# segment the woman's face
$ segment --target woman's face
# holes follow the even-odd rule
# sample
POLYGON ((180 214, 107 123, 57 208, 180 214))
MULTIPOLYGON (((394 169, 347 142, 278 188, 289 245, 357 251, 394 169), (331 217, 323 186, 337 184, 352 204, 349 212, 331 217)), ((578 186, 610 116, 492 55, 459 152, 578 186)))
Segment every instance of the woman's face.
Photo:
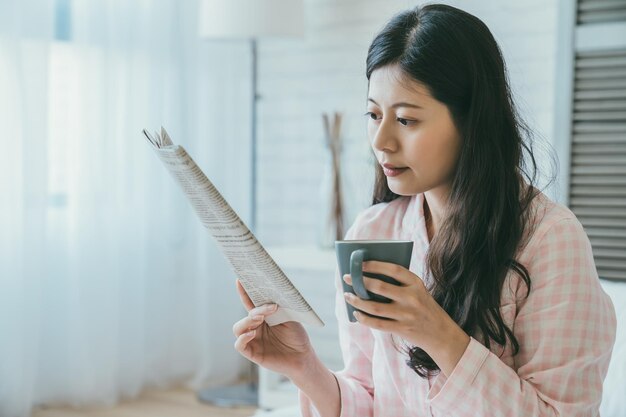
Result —
POLYGON ((399 195, 409 196, 435 189, 440 187, 444 190, 450 187, 460 151, 460 138, 447 107, 442 103, 434 99, 423 85, 405 76, 397 65, 390 65, 374 70, 370 77, 367 107, 369 140, 379 164, 386 164, 403 169, 396 171, 384 170, 390 190, 399 195))

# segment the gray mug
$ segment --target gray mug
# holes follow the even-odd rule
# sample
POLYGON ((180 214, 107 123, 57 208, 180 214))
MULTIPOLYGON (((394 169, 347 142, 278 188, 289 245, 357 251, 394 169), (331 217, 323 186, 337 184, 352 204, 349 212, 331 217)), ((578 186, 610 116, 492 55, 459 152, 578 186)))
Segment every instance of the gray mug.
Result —
MULTIPOLYGON (((392 263, 409 268, 413 246, 413 242, 404 240, 344 240, 335 242, 336 254, 344 292, 355 294, 362 299, 386 303, 392 302, 391 300, 383 296, 367 291, 363 283, 363 276, 381 280, 396 285, 401 284, 393 278, 381 274, 363 273, 362 262, 372 260, 392 263), (343 275, 351 274, 352 286, 343 281, 343 275)), ((350 304, 346 302, 348 317, 351 322, 357 322, 353 315, 356 309, 350 304)))

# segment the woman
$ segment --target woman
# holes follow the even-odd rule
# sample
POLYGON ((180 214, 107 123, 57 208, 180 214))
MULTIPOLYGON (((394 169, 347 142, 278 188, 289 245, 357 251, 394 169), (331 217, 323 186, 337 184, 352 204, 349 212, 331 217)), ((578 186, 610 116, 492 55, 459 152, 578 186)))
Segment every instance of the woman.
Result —
MULTIPOLYGON (((614 308, 600 286, 588 237, 572 212, 535 189, 536 167, 531 147, 523 143, 527 130, 515 113, 501 53, 488 28, 476 17, 448 5, 426 5, 397 14, 373 40, 367 56, 368 100, 368 137, 378 162, 372 207, 362 211, 346 235, 346 239, 413 239, 414 251, 410 269, 374 260, 363 264, 366 271, 388 275, 401 282, 401 287, 365 278, 367 289, 391 299, 389 305, 342 295, 340 277, 335 281, 338 295, 336 309, 345 369, 332 373, 318 359, 302 326, 294 321, 269 328, 263 319, 274 311, 265 306, 255 308, 239 284, 239 293, 251 314, 234 325, 237 350, 252 361, 289 377, 298 386, 303 416, 593 416, 597 415, 616 330, 614 308), (362 311, 356 324, 348 321, 344 300, 362 311), (524 149, 532 169, 530 176, 525 164, 524 149)), ((341 277, 350 285, 350 275, 341 277)))

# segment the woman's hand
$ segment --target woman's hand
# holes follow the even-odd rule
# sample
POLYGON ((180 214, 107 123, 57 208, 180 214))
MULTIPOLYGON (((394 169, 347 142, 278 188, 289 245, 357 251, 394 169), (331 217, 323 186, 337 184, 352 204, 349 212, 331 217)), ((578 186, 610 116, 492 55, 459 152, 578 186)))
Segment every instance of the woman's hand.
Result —
POLYGON ((305 330, 299 322, 291 321, 270 327, 265 321, 266 317, 274 313, 277 308, 277 304, 267 304, 256 308, 238 279, 236 283, 239 295, 244 305, 248 311, 248 315, 233 325, 233 332, 237 339, 235 343, 235 349, 245 357, 263 367, 282 374, 292 379, 299 377, 315 364, 316 355, 305 330))
MULTIPOLYGON (((346 301, 366 314, 355 312, 355 318, 362 324, 375 329, 392 333, 425 350, 433 359, 445 374, 449 375, 456 365, 464 352, 469 342, 469 337, 432 297, 419 277, 407 269, 397 264, 375 261, 363 262, 363 271, 373 273, 386 275, 400 281, 400 286, 364 276, 363 283, 368 291, 391 299, 391 303, 384 303, 362 299, 350 293, 344 293, 346 301), (383 318, 372 317, 367 314, 379 316, 383 318)), ((344 281, 352 286, 350 275, 344 275, 344 281)))

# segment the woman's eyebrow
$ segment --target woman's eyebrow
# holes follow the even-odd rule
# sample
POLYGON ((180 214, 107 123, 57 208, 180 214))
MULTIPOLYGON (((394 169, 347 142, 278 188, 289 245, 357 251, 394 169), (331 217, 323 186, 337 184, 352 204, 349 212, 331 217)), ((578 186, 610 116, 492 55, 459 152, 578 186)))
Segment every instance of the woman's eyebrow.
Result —
MULTIPOLYGON (((405 102, 399 102, 392 105, 391 108, 404 107, 408 107, 421 109, 422 107, 417 105, 405 102)), ((368 101, 370 101, 375 104, 378 105, 378 103, 373 99, 368 97, 368 101)))

